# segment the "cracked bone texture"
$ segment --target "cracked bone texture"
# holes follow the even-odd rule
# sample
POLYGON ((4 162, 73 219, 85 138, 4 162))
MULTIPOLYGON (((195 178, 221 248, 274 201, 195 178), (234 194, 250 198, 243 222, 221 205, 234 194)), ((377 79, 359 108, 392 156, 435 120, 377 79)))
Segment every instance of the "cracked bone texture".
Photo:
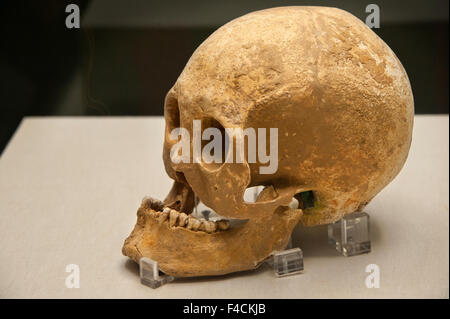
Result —
POLYGON ((181 213, 190 214, 196 197, 222 217, 247 220, 237 227, 229 227, 229 222, 216 222, 216 232, 207 233, 207 224, 189 215, 186 227, 177 227, 170 212, 169 221, 160 223, 153 216, 152 206, 159 212, 163 203, 155 200, 154 206, 142 205, 138 212, 138 222, 123 247, 123 253, 136 261, 143 256, 156 260, 165 273, 179 277, 217 275, 256 268, 272 251, 284 249, 297 222, 310 226, 334 222, 349 213, 360 210, 398 174, 406 161, 411 141, 413 122, 413 98, 408 78, 400 62, 390 48, 359 19, 340 9, 321 7, 281 7, 254 12, 233 20, 217 30, 197 48, 174 85, 166 96, 165 107, 166 130, 163 157, 167 173, 175 182, 163 204, 181 213), (278 128, 278 170, 273 174, 259 174, 260 163, 173 163, 170 159, 170 149, 178 141, 170 140, 170 131, 179 126, 186 128, 192 136, 192 120, 202 120, 202 127, 249 128, 278 128), (288 207, 294 195, 306 191, 313 191, 315 205, 302 210, 288 207), (243 201, 246 187, 265 185, 254 204, 243 201))

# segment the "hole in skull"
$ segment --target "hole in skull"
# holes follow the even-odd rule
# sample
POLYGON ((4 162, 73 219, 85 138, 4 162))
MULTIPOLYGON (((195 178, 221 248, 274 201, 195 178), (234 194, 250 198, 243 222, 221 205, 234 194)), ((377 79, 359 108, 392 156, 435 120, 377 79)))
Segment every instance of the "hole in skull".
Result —
POLYGON ((300 208, 301 209, 305 209, 310 208, 315 206, 315 197, 313 192, 311 191, 306 191, 295 194, 290 204, 289 205, 290 208, 296 209, 300 208))
POLYGON ((226 150, 225 148, 227 143, 228 135, 226 132, 224 127, 216 120, 212 118, 205 118, 201 120, 202 138, 201 144, 202 156, 202 166, 208 169, 212 170, 216 170, 222 166, 226 159, 226 150))

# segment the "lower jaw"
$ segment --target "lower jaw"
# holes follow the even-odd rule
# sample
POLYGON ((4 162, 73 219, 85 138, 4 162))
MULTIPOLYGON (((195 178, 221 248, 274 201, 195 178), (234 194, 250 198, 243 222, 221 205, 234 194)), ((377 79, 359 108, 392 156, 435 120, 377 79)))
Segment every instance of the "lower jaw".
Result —
POLYGON ((140 258, 147 257, 158 262, 160 268, 164 273, 177 277, 187 277, 221 275, 239 271, 255 269, 274 251, 284 249, 288 242, 291 232, 301 217, 291 212, 287 207, 280 207, 271 217, 264 219, 252 219, 243 224, 229 228, 228 221, 219 221, 213 225, 203 222, 198 226, 191 215, 181 221, 180 214, 173 213, 159 201, 148 199, 144 199, 137 213, 138 217, 136 225, 130 236, 126 239, 122 249, 123 254, 138 262, 140 258))

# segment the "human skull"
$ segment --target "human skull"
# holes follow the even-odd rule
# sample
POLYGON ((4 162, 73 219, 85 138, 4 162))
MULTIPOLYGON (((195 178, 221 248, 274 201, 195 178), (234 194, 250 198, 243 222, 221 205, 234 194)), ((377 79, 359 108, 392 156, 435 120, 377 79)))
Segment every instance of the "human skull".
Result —
MULTIPOLYGON (((335 8, 315 7, 281 7, 250 13, 226 24, 211 35, 194 53, 165 100, 165 139, 163 157, 167 174, 176 181, 164 202, 145 199, 138 212, 138 222, 123 248, 123 253, 138 262, 142 256, 158 261, 161 271, 177 277, 216 275, 255 268, 274 251, 284 249, 295 226, 299 221, 308 226, 335 222, 348 213, 359 211, 399 173, 407 157, 411 141, 413 122, 413 98, 408 78, 400 62, 388 46, 373 32, 353 15, 335 8), (278 128, 278 168, 274 174, 261 174, 262 161, 249 162, 247 152, 242 163, 208 163, 201 159, 196 163, 174 163, 170 151, 178 141, 171 138, 172 129, 179 127, 187 129, 192 137, 194 120, 200 120, 203 128, 213 126, 224 132, 226 128, 278 128), (229 221, 202 221, 191 215, 198 198, 222 217, 247 221, 229 229, 229 221), (261 184, 264 188, 254 203, 244 201, 245 189, 261 184), (301 194, 313 194, 312 206, 302 202, 301 194), (289 206, 294 197, 299 201, 299 207, 289 206)), ((233 139, 225 134, 224 138, 233 139)))

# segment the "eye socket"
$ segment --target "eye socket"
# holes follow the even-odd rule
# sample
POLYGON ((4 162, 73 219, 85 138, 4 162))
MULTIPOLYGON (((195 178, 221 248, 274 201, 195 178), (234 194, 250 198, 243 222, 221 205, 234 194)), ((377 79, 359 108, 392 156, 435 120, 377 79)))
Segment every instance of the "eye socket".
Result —
POLYGON ((164 113, 165 111, 166 127, 170 133, 173 129, 181 127, 180 126, 180 113, 179 109, 178 100, 172 95, 168 95, 166 99, 164 113))

